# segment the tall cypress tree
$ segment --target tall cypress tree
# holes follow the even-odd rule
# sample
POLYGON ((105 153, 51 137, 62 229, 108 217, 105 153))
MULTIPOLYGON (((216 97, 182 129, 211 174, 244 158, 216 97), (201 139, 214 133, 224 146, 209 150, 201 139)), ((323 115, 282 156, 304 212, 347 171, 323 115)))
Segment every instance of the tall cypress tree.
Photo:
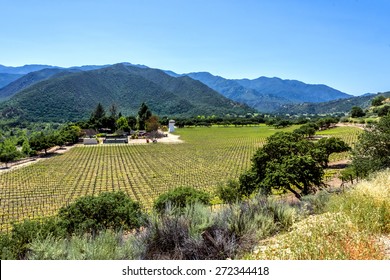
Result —
POLYGON ((149 110, 148 106, 144 103, 142 103, 138 112, 137 121, 137 126, 139 130, 145 130, 145 124, 146 120, 147 120, 152 116, 152 112, 149 110))

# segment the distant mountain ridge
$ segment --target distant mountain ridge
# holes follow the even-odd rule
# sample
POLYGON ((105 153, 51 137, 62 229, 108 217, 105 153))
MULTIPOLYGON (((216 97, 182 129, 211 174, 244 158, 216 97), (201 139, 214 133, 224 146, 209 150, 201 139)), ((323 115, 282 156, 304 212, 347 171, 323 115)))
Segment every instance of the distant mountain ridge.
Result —
POLYGON ((314 102, 314 103, 353 97, 352 96, 324 85, 314 85, 306 84, 302 82, 294 80, 283 80, 279 78, 274 78, 260 77, 254 80, 244 79, 227 79, 213 75, 207 72, 186 73, 190 77, 200 81, 229 98, 236 101, 245 103, 254 108, 262 112, 273 112, 279 110, 283 104, 287 104, 307 102, 314 102))
MULTIPOLYGON (((302 113, 309 112, 324 112, 323 108, 327 108, 331 111, 349 110, 349 104, 366 104, 373 94, 366 94, 359 97, 355 97, 325 85, 316 85, 308 84, 295 80, 285 80, 278 78, 260 77, 256 79, 228 79, 205 72, 196 72, 185 74, 178 74, 169 70, 162 70, 150 68, 144 65, 136 65, 126 62, 113 65, 89 65, 66 68, 47 65, 28 65, 17 67, 9 67, 0 65, 0 101, 10 99, 16 94, 38 83, 78 72, 87 72, 116 66, 128 67, 127 72, 141 77, 171 92, 176 92, 181 90, 177 81, 187 85, 194 83, 191 79, 196 80, 227 98, 236 102, 243 103, 263 113, 289 113, 298 112, 302 113), (175 83, 170 83, 172 79, 177 79, 175 83), (160 75, 154 75, 159 71, 160 75), (190 80, 184 78, 189 76, 190 80)), ((201 88, 201 84, 193 85, 197 88, 201 88)), ((187 95, 185 98, 194 98, 187 95)), ((115 80, 114 76, 110 77, 115 80)))
POLYGON ((135 115, 141 103, 146 102, 152 111, 161 116, 186 116, 209 115, 244 114, 255 111, 251 108, 228 99, 200 82, 187 77, 174 78, 157 69, 135 67, 121 64, 88 71, 76 71, 65 70, 56 73, 51 68, 32 73, 30 76, 35 77, 43 71, 45 79, 31 84, 15 93, 6 101, 0 104, 1 115, 6 118, 20 118, 32 121, 54 121, 58 122, 78 120, 88 118, 99 102, 106 108, 113 104, 117 105, 120 112, 125 115, 135 115))
POLYGON ((48 68, 60 68, 60 67, 48 65, 34 64, 27 65, 14 67, 12 66, 5 66, 0 64, 0 73, 17 74, 23 74, 21 75, 27 74, 31 72, 37 71, 48 68))
POLYGON ((6 86, 12 82, 18 79, 24 75, 22 74, 16 74, 4 73, 0 73, 0 89, 6 86))
POLYGON ((349 112, 355 106, 365 109, 369 108, 371 104, 371 100, 377 96, 382 95, 388 98, 390 97, 390 92, 383 92, 385 93, 370 94, 366 94, 359 96, 355 96, 350 98, 342 99, 327 101, 328 102, 312 103, 288 104, 282 106, 279 110, 275 111, 275 113, 285 114, 287 112, 290 114, 320 114, 345 113, 349 112))

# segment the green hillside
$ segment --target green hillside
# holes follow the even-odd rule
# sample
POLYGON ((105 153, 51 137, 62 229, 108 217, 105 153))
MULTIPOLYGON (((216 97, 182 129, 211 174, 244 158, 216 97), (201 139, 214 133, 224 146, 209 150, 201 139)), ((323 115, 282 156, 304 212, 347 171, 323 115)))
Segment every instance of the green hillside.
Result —
POLYGON ((99 102, 106 107, 116 103, 120 112, 126 115, 135 115, 142 102, 146 102, 151 110, 158 115, 177 116, 243 114, 255 111, 247 106, 231 101, 203 84, 186 77, 174 78, 159 70, 139 68, 120 64, 96 70, 68 74, 64 76, 56 76, 34 84, 20 91, 7 101, 0 104, 0 110, 4 118, 20 118, 32 121, 73 121, 89 117, 91 112, 99 102))
POLYGON ((285 113, 287 112, 291 114, 318 114, 341 113, 347 113, 355 106, 365 109, 369 108, 371 103, 372 99, 379 95, 383 95, 387 97, 390 97, 390 91, 385 93, 379 93, 375 95, 366 95, 343 99, 334 100, 326 102, 316 103, 309 103, 293 104, 283 105, 276 113, 285 113))

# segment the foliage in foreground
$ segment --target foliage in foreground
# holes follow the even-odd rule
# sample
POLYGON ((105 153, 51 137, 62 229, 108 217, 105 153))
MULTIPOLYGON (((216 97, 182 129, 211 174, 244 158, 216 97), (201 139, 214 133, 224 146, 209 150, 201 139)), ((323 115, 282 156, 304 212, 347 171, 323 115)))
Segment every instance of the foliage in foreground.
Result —
POLYGON ((139 203, 133 201, 123 192, 109 192, 105 193, 102 193, 97 196, 87 196, 79 198, 73 203, 66 207, 61 208, 58 215, 67 231, 70 234, 77 232, 96 232, 103 229, 112 229, 116 230, 121 229, 132 229, 139 228, 142 224, 143 214, 139 203))
POLYGON ((92 236, 103 230, 111 229, 117 231, 121 230, 138 229, 142 224, 145 217, 140 208, 140 205, 129 198, 122 192, 115 192, 111 193, 103 193, 98 196, 88 196, 82 197, 66 207, 61 208, 57 216, 38 220, 27 220, 18 224, 14 224, 10 234, 0 234, 0 246, 1 250, 0 255, 0 259, 25 259, 31 248, 30 244, 36 242, 44 244, 50 241, 51 243, 59 239, 68 238, 74 234, 73 238, 78 235, 82 241, 90 242, 82 237, 85 234, 92 236))
POLYGON ((369 180, 363 181, 357 184, 356 188, 341 195, 332 197, 327 207, 328 211, 335 212, 341 212, 348 216, 351 221, 362 231, 366 231, 375 234, 390 234, 390 171, 388 168, 387 170, 377 173, 369 180))
POLYGON ((44 230, 38 228, 36 222, 26 222, 21 226, 15 226, 15 232, 9 236, 3 235, 0 241, 3 249, 1 259, 163 259, 216 259, 237 258, 245 252, 252 249, 257 243, 259 238, 266 238, 278 232, 288 230, 293 223, 296 213, 294 209, 280 202, 259 196, 249 201, 230 205, 217 211, 213 211, 210 207, 199 203, 190 204, 178 211, 173 208, 162 213, 155 213, 148 216, 146 225, 137 231, 105 230, 93 233, 80 233, 68 235, 65 228, 60 227, 65 223, 49 224, 43 223, 39 224, 44 230))
POLYGON ((154 203, 154 208, 157 212, 161 213, 165 211, 169 207, 179 210, 184 208, 190 204, 199 203, 206 205, 210 205, 210 195, 203 191, 190 187, 179 187, 172 190, 162 194, 158 197, 154 203))
POLYGON ((29 251, 27 258, 31 260, 112 260, 139 259, 144 248, 142 243, 137 241, 134 235, 124 235, 123 231, 115 232, 109 230, 105 230, 94 236, 86 235, 76 235, 71 238, 54 238, 53 236, 49 236, 43 239, 36 239, 28 245, 29 251))
POLYGON ((199 204, 193 204, 187 207, 182 211, 176 211, 166 212, 162 215, 152 216, 143 236, 146 247, 145 259, 219 259, 234 258, 253 247, 259 239, 269 236, 279 231, 287 230, 292 224, 295 217, 295 211, 285 205, 260 196, 249 201, 230 205, 213 213, 210 208, 199 204))
POLYGON ((382 119, 377 124, 373 125, 371 129, 366 131, 360 135, 352 153, 353 157, 353 164, 356 174, 360 177, 365 177, 374 172, 390 167, 390 115, 380 118, 382 119))
POLYGON ((373 237, 359 231, 357 227, 346 215, 339 213, 327 213, 319 215, 311 216, 307 219, 294 225, 291 232, 270 240, 266 243, 260 245, 257 253, 253 258, 260 259, 308 260, 354 260, 383 259, 384 255, 373 237))
POLYGON ((66 236, 66 231, 61 225, 59 221, 56 217, 46 218, 47 219, 33 221, 29 220, 25 220, 24 222, 12 225, 14 226, 10 234, 0 234, 0 249, 1 247, 0 258, 3 259, 24 259, 29 251, 29 244, 35 240, 44 239, 50 237, 54 238, 66 236))
POLYGON ((345 259, 349 260, 360 259, 381 259, 385 258, 382 248, 378 241, 378 235, 386 235, 390 233, 390 171, 388 170, 376 174, 373 179, 359 183, 355 188, 340 195, 333 195, 329 197, 329 202, 321 206, 322 211, 317 211, 320 213, 325 211, 326 213, 312 216, 298 223, 293 225, 291 232, 262 242, 258 248, 257 253, 249 258, 262 259, 298 259, 302 260, 313 259, 345 259))

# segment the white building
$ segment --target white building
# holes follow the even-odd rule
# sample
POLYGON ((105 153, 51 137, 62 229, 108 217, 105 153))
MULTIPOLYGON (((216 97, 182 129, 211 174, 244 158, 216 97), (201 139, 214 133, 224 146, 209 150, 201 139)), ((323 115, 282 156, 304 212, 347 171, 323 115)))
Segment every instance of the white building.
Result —
POLYGON ((170 133, 174 132, 175 128, 174 125, 175 127, 175 121, 174 120, 170 120, 169 122, 169 126, 168 131, 170 133))

